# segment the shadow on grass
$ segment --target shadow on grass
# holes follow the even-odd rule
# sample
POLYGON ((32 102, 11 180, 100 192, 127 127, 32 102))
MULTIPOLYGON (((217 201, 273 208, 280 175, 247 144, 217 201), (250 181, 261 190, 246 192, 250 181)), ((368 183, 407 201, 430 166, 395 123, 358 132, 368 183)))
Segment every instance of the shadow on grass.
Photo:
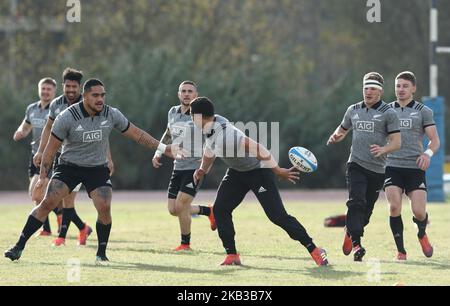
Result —
MULTIPOLYGON (((128 271, 148 271, 170 273, 174 273, 181 274, 179 273, 194 274, 209 274, 222 276, 228 274, 233 273, 241 267, 234 267, 234 269, 230 269, 222 268, 218 265, 216 270, 211 270, 197 269, 175 266, 166 266, 149 264, 141 263, 129 263, 117 262, 111 261, 109 265, 105 266, 98 266, 94 264, 84 264, 81 266, 86 268, 101 269, 111 270, 128 271)), ((55 263, 44 262, 40 262, 40 265, 49 266, 61 266, 61 264, 55 263)))
MULTIPOLYGON (((450 270, 450 264, 445 263, 435 260, 418 261, 410 260, 406 260, 408 261, 397 263, 403 265, 412 266, 427 267, 438 270, 450 270)), ((392 262, 385 262, 388 263, 394 263, 392 262)))

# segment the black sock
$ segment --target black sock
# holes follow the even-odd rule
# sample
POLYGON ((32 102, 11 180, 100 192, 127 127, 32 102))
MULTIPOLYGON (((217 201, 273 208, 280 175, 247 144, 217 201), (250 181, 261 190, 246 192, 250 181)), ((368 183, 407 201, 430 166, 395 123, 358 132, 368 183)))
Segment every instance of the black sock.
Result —
POLYGON ((61 214, 62 214, 62 210, 57 207, 57 209, 56 207, 53 211, 55 214, 57 216, 61 214))
POLYGON ((233 254, 237 254, 237 251, 235 246, 229 248, 225 248, 227 255, 233 254))
POLYGON ((406 251, 404 247, 404 242, 403 235, 404 227, 403 223, 402 218, 401 216, 397 217, 390 217, 390 225, 394 238, 397 248, 398 252, 405 254, 406 254, 406 251))
POLYGON ((309 253, 311 253, 317 248, 315 244, 313 243, 308 244, 307 246, 305 246, 307 249, 309 253))
POLYGON ((191 234, 189 234, 185 235, 181 234, 181 244, 186 245, 190 245, 191 234))
POLYGON ((353 236, 352 234, 352 241, 353 247, 361 247, 361 237, 359 236, 353 236))
POLYGON ((96 226, 98 241, 98 247, 97 256, 106 256, 106 250, 111 230, 112 224, 105 225, 100 223, 97 220, 96 226))
POLYGON ((206 206, 199 206, 199 213, 197 214, 201 215, 208 216, 211 214, 211 208, 206 206))
POLYGON ((28 240, 33 234, 39 230, 39 229, 43 224, 43 223, 34 217, 30 215, 26 223, 19 239, 16 245, 18 248, 23 250, 25 247, 25 245, 28 240))
POLYGON ((62 221, 61 228, 59 234, 59 238, 63 238, 65 239, 69 228, 73 212, 72 209, 68 209, 64 208, 63 210, 62 217, 62 221))
POLYGON ((71 208, 71 220, 77 227, 80 230, 84 229, 85 225, 85 223, 81 220, 76 211, 75 208, 71 208))
POLYGON ((413 218, 413 222, 417 224, 418 228, 418 238, 421 239, 426 235, 426 229, 428 222, 428 214, 427 213, 425 220, 421 221, 420 221, 414 217, 413 218))
POLYGON ((51 233, 51 230, 49 221, 48 217, 47 217, 43 224, 43 230, 47 232, 51 233))

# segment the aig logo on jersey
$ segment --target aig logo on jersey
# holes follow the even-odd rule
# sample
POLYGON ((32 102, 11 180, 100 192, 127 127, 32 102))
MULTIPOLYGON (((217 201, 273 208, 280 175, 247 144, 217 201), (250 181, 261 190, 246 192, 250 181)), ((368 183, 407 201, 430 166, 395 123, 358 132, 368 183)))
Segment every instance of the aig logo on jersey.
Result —
POLYGON ((186 128, 185 126, 181 126, 175 125, 171 127, 171 132, 172 136, 177 137, 177 138, 180 137, 182 138, 185 137, 186 133, 186 128))
POLYGON ((362 132, 368 132, 373 133, 374 131, 374 122, 370 121, 357 121, 356 124, 356 130, 362 132))
POLYGON ((102 131, 100 130, 97 130, 95 131, 84 132, 83 135, 83 142, 94 142, 101 141, 102 139, 102 131))
POLYGON ((412 119, 400 119, 400 129, 411 129, 412 127, 412 119))

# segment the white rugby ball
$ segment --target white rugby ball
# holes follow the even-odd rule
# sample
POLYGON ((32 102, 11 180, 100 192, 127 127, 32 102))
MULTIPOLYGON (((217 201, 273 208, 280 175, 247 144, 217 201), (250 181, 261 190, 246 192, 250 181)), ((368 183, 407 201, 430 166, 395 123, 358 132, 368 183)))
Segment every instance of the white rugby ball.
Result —
POLYGON ((313 153, 307 149, 302 147, 297 146, 299 147, 294 147, 289 150, 289 158, 293 166, 302 172, 309 173, 316 171, 318 166, 317 160, 313 153))

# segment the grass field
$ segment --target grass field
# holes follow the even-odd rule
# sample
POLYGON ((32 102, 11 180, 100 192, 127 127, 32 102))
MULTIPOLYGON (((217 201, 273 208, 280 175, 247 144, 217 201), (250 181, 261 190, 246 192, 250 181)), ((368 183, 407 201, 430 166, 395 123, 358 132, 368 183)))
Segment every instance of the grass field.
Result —
MULTIPOLYGON (((388 225, 387 211, 384 201, 379 201, 364 241, 368 252, 364 263, 354 263, 351 257, 346 257, 341 253, 342 229, 324 229, 322 220, 329 215, 342 213, 344 204, 327 202, 319 203, 304 203, 286 202, 287 210, 302 222, 318 244, 327 249, 331 267, 317 268, 305 250, 292 240, 280 229, 267 220, 260 206, 251 202, 244 203, 235 212, 235 224, 237 231, 237 243, 244 267, 221 267, 217 265, 225 256, 216 232, 211 232, 206 217, 193 218, 192 242, 193 252, 178 254, 171 251, 179 242, 178 221, 167 213, 165 203, 113 203, 113 227, 108 253, 111 263, 108 267, 98 267, 94 265, 96 246, 96 235, 91 236, 87 246, 82 248, 76 246, 76 228, 72 225, 66 247, 54 248, 50 246, 52 238, 32 238, 20 261, 12 263, 4 258, 0 259, 0 285, 200 285, 204 286, 237 285, 390 285, 400 282, 409 285, 450 285, 450 235, 449 231, 450 217, 449 206, 435 205, 429 208, 431 223, 428 233, 435 248, 435 256, 428 260, 422 255, 409 209, 404 210, 405 236, 409 259, 406 263, 394 262, 395 249, 388 225), (68 282, 68 275, 72 275, 73 268, 70 263, 74 260, 81 263, 79 282, 68 282)), ((4 250, 15 242, 30 209, 27 205, 1 204, 0 209, 0 249, 4 250)), ((95 224, 96 216, 93 206, 88 203, 78 203, 78 212, 88 223, 95 224)), ((55 228, 55 217, 51 215, 52 224, 55 228)))

